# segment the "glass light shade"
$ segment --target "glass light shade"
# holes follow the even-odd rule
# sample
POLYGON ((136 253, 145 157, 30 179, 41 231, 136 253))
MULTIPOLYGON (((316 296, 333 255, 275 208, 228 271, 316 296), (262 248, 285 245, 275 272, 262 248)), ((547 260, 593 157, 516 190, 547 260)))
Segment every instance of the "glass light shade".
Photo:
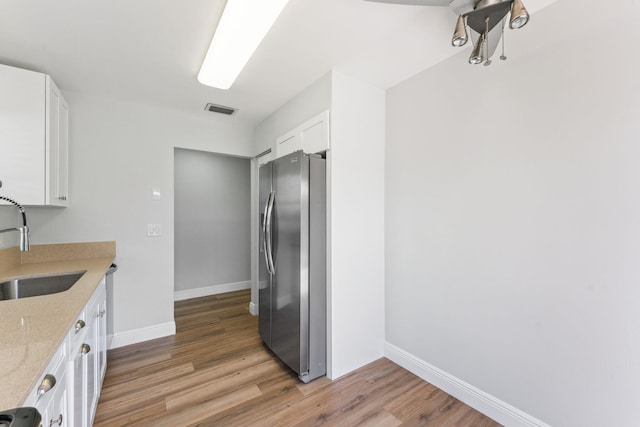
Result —
POLYGON ((514 0, 512 4, 510 24, 509 25, 511 29, 517 29, 521 28, 528 23, 529 19, 529 15, 521 0, 514 0))
POLYGON ((468 40, 468 34, 466 28, 466 24, 464 16, 459 16, 457 22, 456 26, 452 40, 452 45, 456 47, 460 47, 466 44, 468 40))
POLYGON ((485 47, 485 39, 484 35, 478 38, 476 43, 469 59, 469 63, 476 65, 482 63, 485 59, 484 55, 485 47))

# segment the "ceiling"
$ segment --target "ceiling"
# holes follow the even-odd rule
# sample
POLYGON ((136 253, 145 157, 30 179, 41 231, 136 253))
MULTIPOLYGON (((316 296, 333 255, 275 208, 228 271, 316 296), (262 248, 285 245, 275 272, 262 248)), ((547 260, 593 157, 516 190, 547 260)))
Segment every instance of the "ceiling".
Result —
MULTIPOLYGON (((257 124, 289 99, 330 70, 335 69, 383 88, 387 88, 459 52, 449 44, 456 17, 448 8, 383 4, 356 0, 291 0, 231 89, 225 91, 200 85, 195 78, 225 4, 225 0, 55 0, 0 0, 0 63, 51 74, 62 91, 177 109, 190 114, 207 114, 203 107, 209 102, 239 108, 238 113, 230 119, 257 124)), ((529 0, 526 5, 531 13, 557 0, 529 0)))

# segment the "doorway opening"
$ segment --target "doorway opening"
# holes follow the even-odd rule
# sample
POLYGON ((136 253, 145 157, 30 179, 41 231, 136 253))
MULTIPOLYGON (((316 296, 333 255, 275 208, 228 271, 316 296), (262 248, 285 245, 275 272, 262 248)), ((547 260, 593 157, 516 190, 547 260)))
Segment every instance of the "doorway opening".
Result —
POLYGON ((251 288, 251 160, 190 149, 174 148, 174 261, 175 265, 174 290, 174 300, 181 300, 251 288))

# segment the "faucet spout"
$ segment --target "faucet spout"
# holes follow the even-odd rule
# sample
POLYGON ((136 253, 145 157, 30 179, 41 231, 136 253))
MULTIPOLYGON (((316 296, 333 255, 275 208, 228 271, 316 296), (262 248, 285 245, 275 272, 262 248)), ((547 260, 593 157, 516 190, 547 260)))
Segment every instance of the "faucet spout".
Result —
POLYGON ((27 225, 24 225, 24 226, 20 228, 20 250, 24 252, 30 250, 30 240, 29 229, 27 225))
POLYGON ((5 229, 0 231, 0 233, 11 231, 20 231, 20 251, 30 251, 30 241, 29 228, 27 224, 27 220, 25 211, 23 207, 19 203, 12 199, 5 196, 0 195, 0 200, 4 200, 10 203, 16 207, 20 212, 22 216, 23 223, 23 227, 5 229))

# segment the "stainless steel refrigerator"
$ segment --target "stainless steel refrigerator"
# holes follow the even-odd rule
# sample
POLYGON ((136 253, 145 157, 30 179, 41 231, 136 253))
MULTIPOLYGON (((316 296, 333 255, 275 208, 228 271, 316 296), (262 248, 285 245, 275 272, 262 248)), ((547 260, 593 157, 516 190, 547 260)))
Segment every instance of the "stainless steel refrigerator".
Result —
POLYGON ((261 209, 260 219, 259 326, 260 335, 265 344, 306 383, 326 374, 326 173, 325 160, 317 155, 308 155, 298 151, 270 162, 260 167, 259 176, 259 201, 261 209))

